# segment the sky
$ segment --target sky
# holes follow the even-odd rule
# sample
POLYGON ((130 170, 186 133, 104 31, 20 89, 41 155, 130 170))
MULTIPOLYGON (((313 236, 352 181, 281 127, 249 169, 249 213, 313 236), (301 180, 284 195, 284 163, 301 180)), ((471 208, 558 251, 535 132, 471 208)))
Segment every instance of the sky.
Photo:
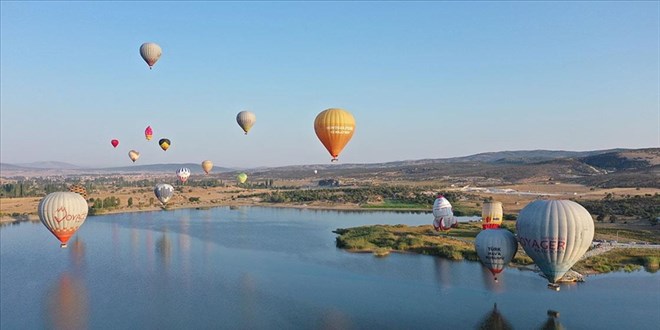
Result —
POLYGON ((0 161, 15 164, 43 161, 59 161, 89 167, 129 166, 128 150, 135 149, 142 155, 135 164, 199 163, 206 158, 223 167, 257 167, 330 163, 331 157, 315 135, 313 124, 316 115, 327 108, 340 107, 352 113, 357 123, 354 136, 339 156, 339 163, 368 163, 463 156, 485 152, 546 149, 580 151, 616 148, 660 147, 660 2, 651 2, 240 2, 0 2, 0 10, 0 161), (143 42, 155 42, 163 48, 162 56, 151 71, 138 53, 143 42), (235 121, 241 110, 254 111, 258 121, 246 136, 235 121), (163 152, 156 141, 164 137, 173 141, 169 150, 163 152), (143 130, 149 125, 154 129, 154 140, 146 141, 143 130), (121 140, 116 150, 110 144, 111 138, 121 140))

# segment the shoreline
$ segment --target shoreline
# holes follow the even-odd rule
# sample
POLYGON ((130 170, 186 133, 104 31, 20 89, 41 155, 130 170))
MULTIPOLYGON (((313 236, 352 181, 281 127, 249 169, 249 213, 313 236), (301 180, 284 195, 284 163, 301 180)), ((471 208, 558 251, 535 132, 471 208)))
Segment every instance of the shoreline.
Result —
MULTIPOLYGON (((184 209, 207 209, 219 207, 262 207, 283 208, 331 211, 360 212, 402 212, 425 213, 432 213, 431 209, 392 208, 377 208, 373 207, 367 208, 362 208, 354 204, 318 205, 283 203, 273 203, 251 202, 247 201, 245 202, 223 203, 211 203, 189 204, 167 205, 167 207, 157 206, 129 207, 124 207, 104 210, 94 215, 88 214, 88 217, 128 213, 148 212, 184 209)), ((14 223, 26 221, 39 221, 39 214, 23 214, 18 216, 14 216, 4 215, 0 217, 0 224, 9 223, 14 223)))

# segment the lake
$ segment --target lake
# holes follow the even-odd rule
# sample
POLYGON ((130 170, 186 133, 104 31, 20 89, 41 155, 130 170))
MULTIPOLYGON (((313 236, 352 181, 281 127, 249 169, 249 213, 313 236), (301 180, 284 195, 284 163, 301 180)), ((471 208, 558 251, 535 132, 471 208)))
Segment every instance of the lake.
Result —
POLYGON ((500 321, 520 329, 540 328, 552 322, 545 312, 556 309, 561 315, 555 322, 568 329, 656 329, 660 321, 660 274, 643 271, 588 276, 585 283, 564 285, 559 292, 546 289, 547 281, 534 272, 507 268, 495 284, 489 272, 476 262, 454 262, 431 256, 408 254, 392 254, 384 258, 346 252, 335 247, 335 229, 372 224, 431 224, 431 214, 380 212, 349 212, 259 207, 219 208, 205 210, 185 209, 170 211, 132 213, 89 217, 64 250, 59 247, 59 241, 39 222, 23 222, 0 227, 0 329, 329 329, 474 329, 488 322, 495 327, 500 321))

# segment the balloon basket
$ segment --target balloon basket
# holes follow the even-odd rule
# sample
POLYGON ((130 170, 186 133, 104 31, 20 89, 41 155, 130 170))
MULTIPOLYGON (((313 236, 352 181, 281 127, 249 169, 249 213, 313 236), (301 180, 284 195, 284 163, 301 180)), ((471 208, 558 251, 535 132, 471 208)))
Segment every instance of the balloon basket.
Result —
POLYGON ((63 248, 67 248, 68 245, 66 243, 62 243, 60 246, 60 248, 65 249, 63 248))
POLYGON ((550 289, 556 291, 560 291, 560 287, 559 284, 554 283, 550 283, 547 285, 548 289, 550 289))

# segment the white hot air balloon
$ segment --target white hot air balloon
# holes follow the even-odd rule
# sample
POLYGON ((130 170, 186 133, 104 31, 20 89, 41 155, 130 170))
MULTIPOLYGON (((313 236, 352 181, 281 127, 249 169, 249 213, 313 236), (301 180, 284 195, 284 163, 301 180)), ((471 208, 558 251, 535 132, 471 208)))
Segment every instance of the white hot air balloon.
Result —
POLYGON ((44 225, 61 243, 61 247, 65 248, 69 239, 73 236, 78 229, 84 222, 88 213, 88 205, 85 199, 77 193, 71 192, 54 192, 44 197, 40 202, 38 206, 38 212, 40 220, 44 225))
POLYGON ((253 113, 249 111, 242 111, 237 114, 236 118, 237 122, 244 132, 247 135, 249 131, 256 122, 256 115, 253 113))
POLYGON ((436 231, 445 231, 451 228, 456 226, 457 222, 453 215, 452 207, 449 201, 442 195, 438 195, 433 205, 433 214, 434 218, 433 225, 436 231))
POLYGON ((509 264, 517 252, 518 244, 513 234, 509 231, 505 229, 488 229, 480 232, 475 239, 475 249, 481 262, 489 269, 497 282, 497 275, 503 270, 505 266, 509 264))
POLYGON ((172 185, 159 183, 155 185, 154 189, 154 193, 160 202, 164 205, 169 201, 174 194, 174 189, 172 185))
POLYGON ((176 171, 176 174, 179 179, 184 184, 191 174, 190 170, 187 168, 181 168, 176 171))
POLYGON ((140 55, 148 65, 150 69, 152 68, 162 55, 162 50, 159 45, 155 43, 148 42, 142 44, 140 48, 140 55))
POLYGON ((527 205, 520 212, 516 224, 518 240, 525 251, 533 260, 551 283, 555 283, 585 254, 592 242, 594 234, 594 225, 592 217, 586 209, 576 202, 565 200, 536 200, 527 205))

